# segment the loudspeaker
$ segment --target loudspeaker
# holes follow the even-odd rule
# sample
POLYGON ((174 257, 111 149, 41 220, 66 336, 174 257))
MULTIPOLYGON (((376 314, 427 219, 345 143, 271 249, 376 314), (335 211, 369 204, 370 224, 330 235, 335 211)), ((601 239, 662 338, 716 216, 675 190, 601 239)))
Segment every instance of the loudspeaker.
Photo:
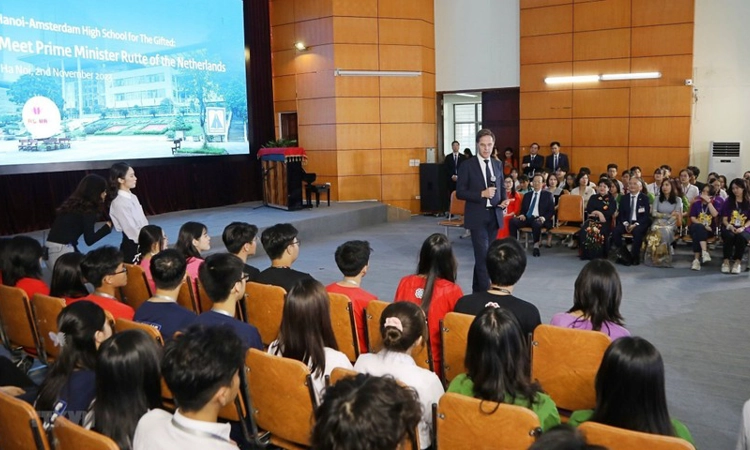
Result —
POLYGON ((431 163, 433 164, 423 164, 420 164, 420 208, 422 212, 443 212, 448 210, 450 198, 448 191, 446 173, 443 164, 431 163))

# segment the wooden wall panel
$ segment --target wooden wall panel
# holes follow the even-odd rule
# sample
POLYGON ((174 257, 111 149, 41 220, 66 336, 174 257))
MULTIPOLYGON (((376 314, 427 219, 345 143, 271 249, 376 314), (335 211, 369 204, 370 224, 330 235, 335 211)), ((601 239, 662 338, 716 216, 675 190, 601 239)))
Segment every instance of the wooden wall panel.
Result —
POLYGON ((423 96, 423 84, 425 83, 426 75, 424 72, 420 77, 381 77, 379 80, 375 79, 379 84, 379 92, 381 97, 416 97, 423 96))
POLYGON ((415 197, 419 191, 419 173, 414 174, 383 175, 383 201, 396 200, 409 200, 415 197))
POLYGON ((382 149, 407 148, 418 148, 435 147, 435 128, 434 124, 408 124, 410 123, 388 124, 383 123, 381 127, 382 149))
POLYGON ((572 91, 569 90, 565 91, 537 92, 520 93, 520 119, 541 119, 564 118, 570 118, 572 110, 572 91))
POLYGON ((294 0, 270 0, 269 4, 270 24, 272 27, 283 24, 293 23, 295 19, 294 14, 294 8, 293 6, 294 0))
POLYGON ((296 62, 295 64, 296 51, 292 49, 284 51, 272 52, 272 69, 274 77, 290 75, 296 75, 296 62))
POLYGON ((370 44, 336 44, 335 55, 331 55, 333 63, 331 68, 336 68, 352 70, 381 70, 378 63, 378 45, 370 44))
POLYGON ((300 41, 304 43, 309 47, 312 47, 334 43, 334 38, 333 17, 327 17, 318 19, 295 23, 295 35, 291 43, 287 42, 286 45, 293 47, 295 42, 300 41))
POLYGON ((293 74, 288 76, 281 76, 273 79, 273 98, 278 101, 296 100, 296 78, 293 74))
POLYGON ((572 117, 579 118, 624 117, 628 117, 630 110, 630 89, 624 88, 619 89, 581 89, 573 91, 573 102, 572 117))
POLYGON ((632 0, 632 15, 633 27, 642 26, 668 24, 694 22, 694 0, 672 0, 664 1, 642 0, 632 0))
POLYGON ((653 171, 658 167, 664 164, 670 165, 673 169, 672 176, 676 177, 681 169, 686 167, 689 163, 689 147, 631 147, 629 150, 629 158, 632 164, 637 164, 642 168, 644 174, 649 174, 653 181, 653 171))
POLYGON ((317 174, 316 183, 320 183, 320 176, 335 176, 338 172, 338 158, 337 153, 334 149, 328 150, 312 150, 305 148, 308 155, 308 163, 304 167, 305 170, 309 172, 313 172, 317 174))
POLYGON ((335 90, 335 95, 338 97, 377 97, 379 93, 379 85, 377 77, 346 77, 334 76, 335 90))
POLYGON ((571 62, 563 62, 561 63, 537 64, 521 66, 520 70, 521 84, 521 92, 541 91, 570 90, 570 84, 545 84, 544 78, 554 76, 571 76, 573 71, 571 62))
POLYGON ((573 0, 520 0, 520 9, 522 10, 532 8, 567 4, 571 4, 573 0))
POLYGON ((421 55, 422 66, 420 70, 428 73, 435 74, 435 53, 433 48, 420 47, 421 55))
POLYGON ((310 48, 307 52, 302 52, 292 51, 296 54, 295 61, 295 69, 296 73, 305 73, 312 72, 331 71, 335 68, 333 63, 334 61, 334 46, 330 44, 328 45, 322 45, 310 48))
POLYGON ((369 149, 365 150, 357 150, 337 151, 338 173, 341 176, 356 175, 376 175, 381 173, 381 152, 377 149, 369 149))
MULTIPOLYGON (((426 98, 435 98, 436 87, 435 80, 435 73, 423 72, 421 76, 422 80, 422 96, 426 98)), ((385 85, 381 83, 381 91, 383 96, 387 96, 386 93, 385 85)))
POLYGON ((561 62, 571 61, 573 52, 573 33, 556 35, 528 37, 521 37, 520 42, 521 53, 520 54, 520 61, 521 65, 542 63, 561 62))
POLYGON ((422 162, 425 158, 425 150, 422 148, 401 148, 397 149, 383 149, 381 152, 381 165, 383 174, 397 174, 410 173, 419 174, 419 167, 409 166, 409 160, 414 159, 418 159, 422 162))
MULTIPOLYGON (((628 156, 628 147, 575 147, 570 150, 571 168, 577 170, 581 167, 588 167, 592 174, 591 178, 594 183, 597 182, 600 174, 606 172, 606 168, 608 164, 613 163, 618 164, 620 174, 626 167, 630 167, 628 156)), ((565 152, 565 147, 560 151, 565 152)))
POLYGON ((306 21, 325 17, 329 17, 333 15, 333 5, 332 0, 294 0, 294 7, 295 21, 298 22, 306 21))
POLYGON ((332 0, 334 16, 372 17, 377 17, 378 9, 378 0, 332 0))
POLYGON ((296 75, 296 95, 298 99, 321 98, 327 98, 336 96, 336 89, 335 79, 333 71, 322 71, 320 72, 301 73, 296 75))
POLYGON ((298 125, 315 125, 336 124, 336 98, 322 98, 316 99, 298 100, 297 104, 298 118, 298 125))
POLYGON ((378 35, 380 44, 395 45, 418 45, 430 48, 434 48, 434 34, 430 32, 434 29, 432 25, 421 20, 407 19, 384 19, 382 18, 378 20, 378 35))
POLYGON ((293 46, 296 41, 295 25, 293 22, 288 24, 280 25, 272 27, 271 38, 271 48, 272 52, 293 49, 293 46))
POLYGON ((378 199, 382 199, 381 175, 354 175, 352 176, 344 176, 338 177, 338 183, 339 193, 338 200, 343 201, 378 199))
POLYGON ((629 122, 628 118, 598 118, 594 119, 573 119, 572 124, 572 142, 576 147, 580 146, 585 147, 613 147, 628 146, 628 128, 629 122))
POLYGON ((567 33, 573 32, 573 7, 570 3, 569 5, 554 6, 542 8, 526 9, 522 9, 520 13, 520 35, 523 37, 567 33))
POLYGON ((335 113, 335 122, 339 124, 367 123, 372 124, 380 123, 380 106, 377 98, 369 97, 342 97, 335 99, 334 115, 335 113))
POLYGON ((692 78, 692 55, 679 55, 675 56, 662 56, 635 58, 632 59, 632 72, 643 72, 660 71, 663 78, 651 80, 641 80, 638 85, 639 87, 658 86, 684 86, 684 80, 692 78))
POLYGON ((382 18, 393 18, 416 19, 424 20, 430 23, 434 23, 434 6, 432 0, 412 0, 408 1, 398 0, 379 0, 378 5, 378 15, 382 18))
POLYGON ((667 147, 689 147, 690 129, 690 117, 669 117, 659 118, 656 117, 652 118, 632 118, 630 125, 630 145, 634 147, 640 146, 667 147))
POLYGON ((376 18, 348 17, 334 17, 332 22, 333 26, 333 43, 362 44, 378 44, 378 22, 376 18))
POLYGON ((336 125, 300 125, 298 128, 299 142, 305 149, 314 150, 320 149, 325 150, 336 149, 336 125))
POLYGON ((616 29, 576 33, 573 40, 573 60, 577 61, 582 60, 598 60, 603 59, 626 58, 630 57, 630 28, 616 29))
POLYGON ((691 106, 692 88, 689 86, 666 86, 662 87, 640 87, 631 89, 631 116, 636 117, 679 116, 684 116, 689 117, 691 114, 691 106))
POLYGON ((383 123, 423 123, 429 121, 435 117, 435 102, 431 99, 426 99, 419 97, 414 97, 410 98, 407 97, 403 98, 382 98, 380 101, 380 118, 383 123))
POLYGON ((631 15, 631 0, 605 0, 587 3, 576 3, 574 9, 574 31, 576 32, 622 28, 626 28, 630 27, 631 15))
POLYGON ((544 143, 548 143, 555 140, 560 141, 563 146, 571 145, 572 139, 572 123, 571 119, 552 119, 548 120, 520 120, 520 145, 522 154, 528 154, 528 148, 533 142, 544 143))
POLYGON ((633 28, 632 45, 632 57, 653 56, 687 54, 692 54, 693 40, 693 23, 688 24, 668 25, 633 28))
MULTIPOLYGON (((293 112, 297 110, 296 100, 290 100, 286 101, 282 101, 274 102, 274 110, 277 112, 293 112)), ((274 121, 277 122, 277 116, 274 121)))
POLYGON ((336 147, 338 150, 361 149, 380 149, 381 145, 380 130, 381 124, 338 124, 336 127, 336 147))
POLYGON ((424 68, 424 62, 422 58, 422 47, 418 46, 392 45, 380 45, 378 48, 379 52, 380 70, 401 71, 422 71, 424 68))

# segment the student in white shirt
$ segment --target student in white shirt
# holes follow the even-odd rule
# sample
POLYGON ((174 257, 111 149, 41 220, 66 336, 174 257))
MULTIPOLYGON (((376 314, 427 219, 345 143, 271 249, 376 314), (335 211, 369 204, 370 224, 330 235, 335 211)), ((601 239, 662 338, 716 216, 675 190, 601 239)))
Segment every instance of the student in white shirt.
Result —
POLYGON ((123 233, 120 249, 123 253, 125 263, 132 263, 138 251, 138 240, 141 228, 148 224, 142 207, 136 196, 130 191, 136 187, 137 180, 133 168, 124 162, 112 164, 110 169, 108 198, 112 199, 109 211, 110 217, 116 230, 123 233))
POLYGON ((296 283, 287 294, 284 306, 278 339, 269 344, 268 353, 300 361, 309 366, 312 376, 313 386, 319 401, 325 385, 325 376, 330 374, 335 367, 353 370, 352 364, 345 355, 339 351, 330 319, 330 300, 324 286, 319 282, 311 278, 303 278, 296 283))
POLYGON ((133 444, 133 450, 203 450, 207 449, 238 450, 237 444, 230 439, 230 423, 217 423, 218 412, 228 404, 234 402, 239 390, 239 370, 244 369, 244 355, 242 342, 229 327, 193 325, 166 345, 162 362, 162 374, 179 407, 174 415, 160 409, 152 409, 141 418, 136 429, 133 444))
POLYGON ((361 355, 353 368, 359 372, 379 376, 390 375, 415 390, 422 405, 422 418, 419 424, 420 443, 422 448, 431 447, 432 409, 431 405, 438 402, 444 391, 443 385, 435 373, 417 366, 412 356, 412 352, 417 346, 425 345, 426 325, 424 313, 418 305, 410 302, 395 302, 386 307, 381 317, 380 324, 380 329, 383 340, 383 349, 376 354, 369 353, 361 355))
POLYGON ((690 177, 692 176, 692 172, 688 169, 682 169, 679 174, 679 178, 683 193, 683 195, 688 199, 688 204, 692 203, 694 199, 700 195, 700 193, 696 185, 690 184, 690 177))

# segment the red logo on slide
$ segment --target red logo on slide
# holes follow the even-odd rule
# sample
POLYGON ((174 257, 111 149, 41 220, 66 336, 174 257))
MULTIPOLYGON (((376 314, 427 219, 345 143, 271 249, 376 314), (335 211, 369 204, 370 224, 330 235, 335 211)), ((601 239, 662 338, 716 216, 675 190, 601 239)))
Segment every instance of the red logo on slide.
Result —
POLYGON ((39 107, 33 107, 33 112, 35 115, 39 115, 41 112, 41 108, 39 107))

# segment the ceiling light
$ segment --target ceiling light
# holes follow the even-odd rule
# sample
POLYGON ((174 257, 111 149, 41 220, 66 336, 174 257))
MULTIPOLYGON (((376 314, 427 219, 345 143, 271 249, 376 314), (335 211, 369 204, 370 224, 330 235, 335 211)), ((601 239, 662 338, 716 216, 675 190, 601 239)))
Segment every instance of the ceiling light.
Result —
POLYGON ((303 42, 299 41, 294 44, 295 49, 299 51, 306 51, 308 48, 303 42))
POLYGON ((473 98, 477 98, 477 95, 473 94, 463 93, 456 93, 453 95, 459 96, 473 98))
POLYGON ((609 74, 602 74, 600 78, 603 81, 624 80, 647 79, 654 79, 661 78, 661 72, 641 72, 639 73, 631 73, 609 74))
POLYGON ((582 76, 575 76, 553 77, 548 77, 544 79, 546 84, 553 84, 574 83, 599 82, 599 75, 584 75, 582 76))

